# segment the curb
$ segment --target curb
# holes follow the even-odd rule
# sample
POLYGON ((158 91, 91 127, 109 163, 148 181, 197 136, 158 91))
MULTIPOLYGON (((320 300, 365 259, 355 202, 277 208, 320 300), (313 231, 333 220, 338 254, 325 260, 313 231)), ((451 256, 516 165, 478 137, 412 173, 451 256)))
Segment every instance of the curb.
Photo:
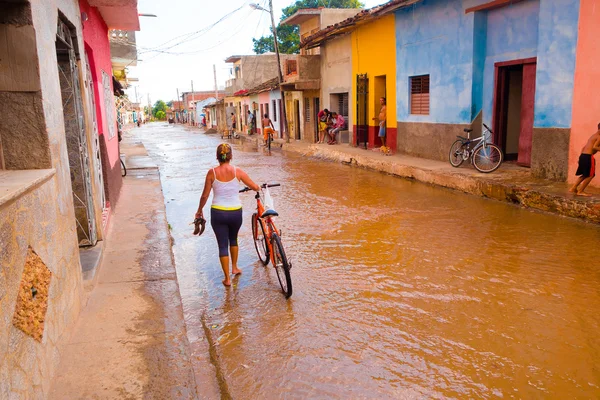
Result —
POLYGON ((592 223, 600 224, 600 201, 595 199, 580 199, 566 197, 549 193, 524 185, 514 185, 474 176, 430 169, 411 165, 401 164, 390 158, 379 159, 365 155, 349 154, 335 149, 325 148, 311 144, 306 147, 300 147, 288 144, 283 144, 283 150, 317 158, 340 162, 344 164, 387 173, 402 178, 415 180, 423 183, 451 189, 466 193, 522 206, 530 209, 552 213, 557 215, 575 218, 592 223))

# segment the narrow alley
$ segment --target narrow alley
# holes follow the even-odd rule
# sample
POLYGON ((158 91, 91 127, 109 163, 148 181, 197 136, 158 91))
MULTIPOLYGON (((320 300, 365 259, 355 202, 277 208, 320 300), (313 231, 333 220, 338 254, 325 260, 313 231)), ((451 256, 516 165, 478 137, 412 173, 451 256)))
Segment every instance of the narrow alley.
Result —
POLYGON ((188 335, 196 375, 203 374, 208 353, 224 398, 387 398, 546 397, 596 397, 600 392, 600 379, 595 368, 600 360, 598 277, 588 251, 598 245, 600 226, 537 212, 352 167, 278 151, 268 155, 264 150, 234 145, 233 163, 247 171, 256 182, 280 182, 282 186, 272 190, 286 252, 293 262, 294 295, 287 302, 281 293, 274 270, 258 263, 250 232, 253 195, 243 195, 244 223, 240 232, 240 266, 243 271, 231 288, 223 288, 214 235, 209 225, 201 237, 192 236, 192 221, 207 170, 215 164, 215 150, 221 138, 181 126, 157 123, 133 130, 127 140, 143 143, 160 171, 188 335))

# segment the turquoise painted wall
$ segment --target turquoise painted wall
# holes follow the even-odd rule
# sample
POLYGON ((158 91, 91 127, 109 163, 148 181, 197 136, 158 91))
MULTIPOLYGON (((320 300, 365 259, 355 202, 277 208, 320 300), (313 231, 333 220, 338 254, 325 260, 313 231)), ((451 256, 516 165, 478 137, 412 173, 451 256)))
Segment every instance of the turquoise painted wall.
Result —
MULTIPOLYGON (((534 127, 551 127, 570 128, 572 119, 572 106, 577 39, 579 16, 579 0, 541 0, 540 9, 540 23, 538 45, 538 55, 534 127)), ((598 101, 596 98, 589 101, 598 101)))
POLYGON ((570 127, 579 5, 579 0, 528 0, 505 7, 488 11, 465 14, 464 9, 487 2, 483 0, 424 0, 416 5, 396 11, 397 81, 397 115, 399 121, 463 124, 470 123, 482 110, 485 123, 491 124, 494 89, 495 63, 530 57, 538 57, 534 127, 570 127), (430 116, 409 115, 409 76, 430 74, 430 116))
POLYGON ((540 4, 538 0, 529 0, 482 13, 487 14, 486 55, 483 76, 483 121, 490 126, 492 119, 492 108, 494 93, 494 78, 495 70, 494 63, 499 62, 533 57, 537 56, 538 27, 539 23, 538 18, 540 4))
POLYGON ((471 117, 473 62, 473 14, 465 15, 462 1, 423 0, 416 5, 396 11, 397 81, 397 117, 399 121, 448 123, 470 123, 471 117), (430 74, 430 115, 424 116, 410 115, 409 92, 409 77, 425 74, 430 74))

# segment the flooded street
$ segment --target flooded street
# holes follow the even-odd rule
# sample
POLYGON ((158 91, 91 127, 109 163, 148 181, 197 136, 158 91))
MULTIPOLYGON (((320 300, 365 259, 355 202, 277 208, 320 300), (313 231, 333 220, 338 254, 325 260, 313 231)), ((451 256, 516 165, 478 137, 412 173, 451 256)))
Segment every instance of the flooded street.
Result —
POLYGON ((292 260, 293 297, 285 301, 272 266, 265 267, 258 261, 251 236, 250 219, 255 203, 252 193, 242 194, 245 221, 240 232, 240 268, 244 271, 231 288, 224 288, 215 237, 209 224, 201 237, 193 237, 190 222, 197 207, 207 170, 216 164, 215 151, 221 137, 166 124, 152 124, 132 131, 159 165, 188 332, 193 348, 208 333, 224 396, 236 399, 279 398, 596 398, 600 397, 600 289, 600 227, 568 219, 528 211, 512 206, 356 168, 276 151, 271 155, 235 144, 232 163, 244 169, 255 182, 279 182, 282 186, 272 190, 286 253, 292 260))

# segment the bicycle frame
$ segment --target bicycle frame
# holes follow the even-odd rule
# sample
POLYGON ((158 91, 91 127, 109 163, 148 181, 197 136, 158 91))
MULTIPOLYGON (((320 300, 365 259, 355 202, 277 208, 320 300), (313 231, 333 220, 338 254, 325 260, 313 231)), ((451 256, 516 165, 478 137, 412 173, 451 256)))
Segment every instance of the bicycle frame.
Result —
POLYGON ((492 133, 485 127, 483 132, 481 136, 475 139, 470 139, 470 135, 471 131, 467 132, 467 140, 463 142, 463 146, 469 146, 468 149, 469 152, 468 155, 463 155, 463 160, 471 159, 471 163, 473 163, 473 156, 477 150, 483 147, 485 149, 487 143, 486 136, 492 133), (471 143, 478 143, 474 147, 470 148, 471 143))
POLYGON ((255 197, 257 204, 257 221, 263 225, 264 232, 265 236, 265 240, 267 244, 269 252, 269 257, 273 266, 275 266, 275 262, 274 255, 273 246, 271 242, 272 233, 276 233, 280 236, 280 232, 277 228, 271 216, 261 217, 265 211, 265 208, 262 202, 260 192, 256 192, 255 197))

